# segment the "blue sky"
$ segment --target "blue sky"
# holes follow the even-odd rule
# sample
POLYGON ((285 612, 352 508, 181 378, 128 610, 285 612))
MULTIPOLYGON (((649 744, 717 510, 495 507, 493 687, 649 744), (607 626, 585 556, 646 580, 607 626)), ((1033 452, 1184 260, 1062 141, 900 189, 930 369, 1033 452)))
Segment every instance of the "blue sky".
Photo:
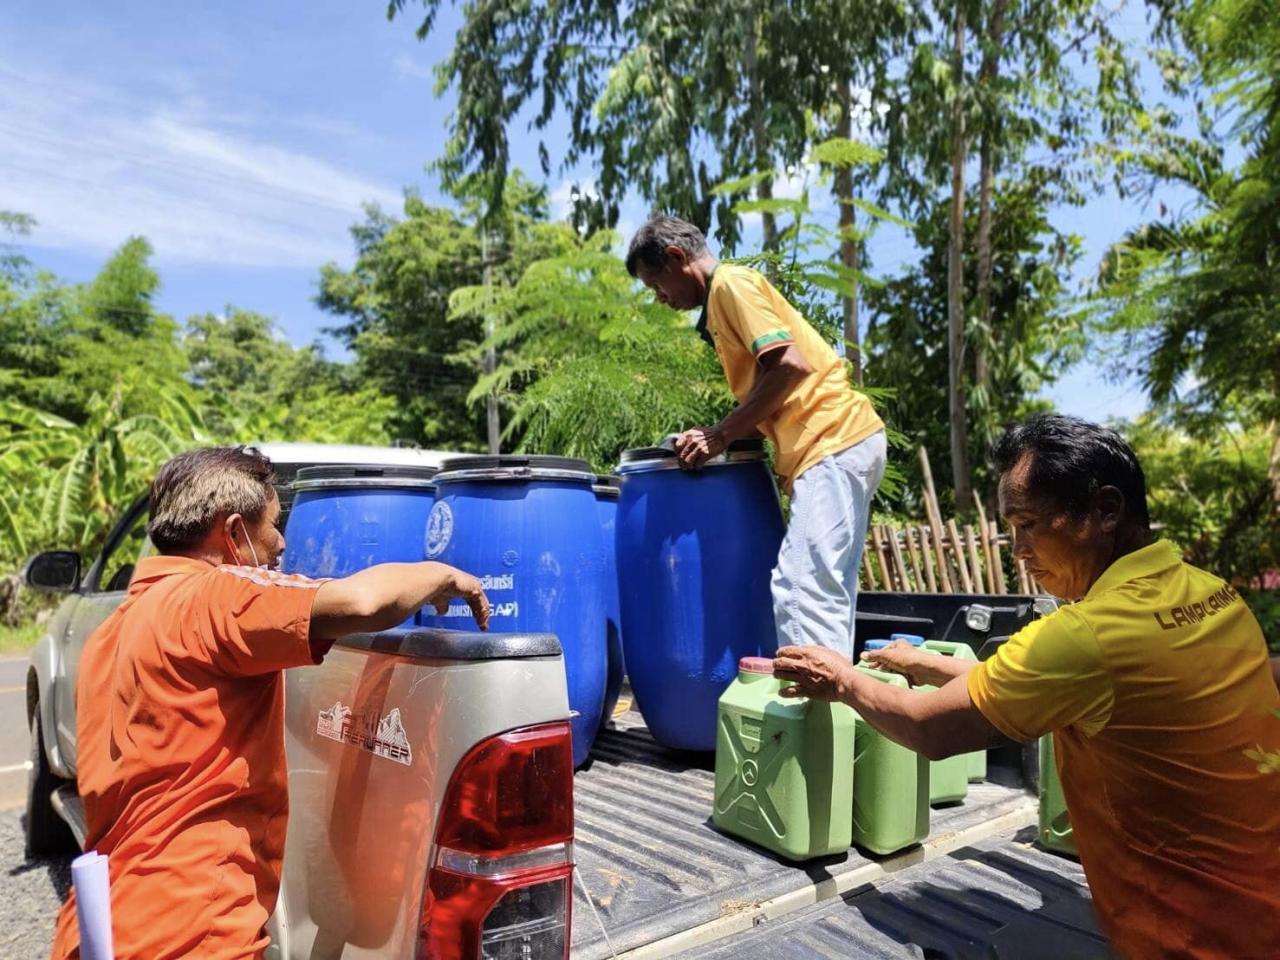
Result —
MULTIPOLYGON (((69 1, 55 5, 13 4, 0 11, 0 208, 34 214, 40 223, 26 245, 32 260, 72 281, 90 278, 108 254, 132 233, 148 237, 163 284, 158 306, 180 319, 231 304, 269 314, 295 344, 315 340, 332 320, 313 305, 319 266, 326 261, 352 262, 348 228, 371 200, 395 211, 404 187, 414 186, 429 199, 439 196, 425 167, 443 145, 451 97, 435 98, 432 67, 448 53, 458 16, 446 10, 425 42, 415 38, 419 10, 388 23, 383 1, 313 0, 307 4, 100 2, 69 1)), ((1099 363, 1085 361, 1049 394, 1062 410, 1097 419, 1133 415, 1143 408, 1141 393, 1133 384, 1108 384, 1099 363)), ((1086 238, 1085 272, 1126 228, 1151 217, 1150 207, 1103 196, 1083 209, 1058 212, 1058 221, 1086 238)), ((877 273, 888 273, 914 254, 906 238, 884 231, 873 245, 877 273)), ((547 185, 556 204, 565 202, 573 174, 589 180, 589 169, 554 176, 547 185)), ((534 138, 517 139, 515 163, 537 174, 534 138)), ((623 232, 640 222, 644 206, 635 198, 623 209, 623 232)), ((1141 13, 1126 7, 1123 17, 1132 36, 1141 33, 1141 13)))

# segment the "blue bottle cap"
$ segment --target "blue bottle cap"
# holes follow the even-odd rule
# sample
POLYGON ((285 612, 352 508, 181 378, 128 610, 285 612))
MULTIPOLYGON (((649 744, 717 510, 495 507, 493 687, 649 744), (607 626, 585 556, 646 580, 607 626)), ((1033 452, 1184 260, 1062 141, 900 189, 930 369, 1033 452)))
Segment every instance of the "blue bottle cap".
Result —
POLYGON ((875 650, 882 649, 888 646, 893 641, 886 639, 872 639, 867 641, 864 646, 864 650, 870 651, 875 650))
POLYGON ((925 641, 924 636, 902 633, 893 633, 890 638, 892 640, 903 640, 915 646, 921 646, 925 641))

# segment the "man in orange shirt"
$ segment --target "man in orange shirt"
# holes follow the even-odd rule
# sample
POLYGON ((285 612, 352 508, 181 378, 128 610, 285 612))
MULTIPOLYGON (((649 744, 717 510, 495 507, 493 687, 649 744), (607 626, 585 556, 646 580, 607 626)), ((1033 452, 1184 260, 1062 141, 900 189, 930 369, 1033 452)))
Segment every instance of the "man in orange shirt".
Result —
MULTIPOLYGON (((264 929, 278 896, 288 806, 284 745, 283 669, 318 663, 339 636, 392 628, 429 602, 442 612, 454 596, 467 600, 481 628, 487 628, 490 607, 476 578, 439 563, 382 564, 342 579, 319 581, 273 572, 285 546, 271 462, 250 447, 200 449, 173 458, 160 469, 151 488, 149 535, 161 554, 139 561, 125 602, 90 636, 82 656, 77 684, 78 790, 85 804, 88 848, 110 857, 111 901, 116 960, 161 960, 180 957, 255 958, 269 945, 264 929)), ((56 960, 79 957, 74 891, 60 913, 52 956, 56 960)))
POLYGON ((1123 958, 1231 960, 1280 957, 1280 776, 1270 766, 1280 751, 1280 699, 1260 627, 1236 591, 1217 577, 1184 563, 1174 546, 1151 536, 1143 472, 1131 448, 1113 431, 1069 417, 1042 415, 1008 431, 995 447, 1001 510, 1012 526, 1015 552, 1049 590, 1072 603, 1024 628, 981 664, 921 653, 905 645, 866 655, 868 663, 941 688, 925 693, 889 686, 812 647, 780 649, 775 670, 798 681, 785 694, 846 701, 883 734, 933 759, 1050 734, 1075 839, 1101 926, 1123 958))
POLYGON ((859 567, 873 498, 884 473, 886 450, 884 426, 865 395, 852 390, 843 361, 789 302, 757 271, 737 264, 722 264, 708 251, 703 233, 692 224, 671 216, 655 216, 632 239, 626 263, 629 271, 654 291, 659 300, 679 310, 703 309, 697 330, 714 348, 738 404, 719 424, 687 430, 675 440, 681 467, 695 470, 739 439, 763 433, 774 446, 774 467, 791 497, 790 518, 770 584, 780 644, 818 644, 852 657, 859 567))

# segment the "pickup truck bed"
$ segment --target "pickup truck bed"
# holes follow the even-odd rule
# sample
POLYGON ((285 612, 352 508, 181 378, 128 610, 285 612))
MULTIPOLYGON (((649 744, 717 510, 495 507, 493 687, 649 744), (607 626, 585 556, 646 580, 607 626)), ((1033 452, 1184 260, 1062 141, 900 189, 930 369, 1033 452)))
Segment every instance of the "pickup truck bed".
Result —
POLYGON ((1113 956, 1096 926, 1091 900, 1079 864, 1034 847, 1035 829, 1026 828, 965 846, 940 859, 914 866, 886 879, 714 945, 677 955, 682 958, 700 957, 704 960, 818 960, 822 958, 1020 958, 1033 956, 1040 960, 1088 960, 1113 956))
POLYGON ((1036 922, 1079 927, 1081 939, 1096 950, 1070 955, 1099 956, 1088 895, 1078 864, 1010 840, 1036 821, 1036 800, 1021 788, 990 782, 971 784, 965 802, 932 811, 930 836, 923 845, 886 857, 872 857, 855 848, 844 854, 798 865, 714 830, 709 822, 714 781, 709 756, 675 754, 654 743, 638 713, 622 713, 597 739, 590 764, 575 776, 576 829, 575 850, 580 876, 573 907, 572 956, 577 960, 599 960, 613 956, 654 957, 968 956, 963 952, 924 953, 903 944, 966 943, 970 931, 976 944, 1009 927, 1033 930, 1036 922), (824 951, 789 946, 796 939, 848 936, 847 944, 824 951), (941 901, 936 924, 927 917, 932 905, 914 919, 905 904, 930 903, 941 901), (1065 905, 1050 911, 1040 903, 1051 894, 1065 905))

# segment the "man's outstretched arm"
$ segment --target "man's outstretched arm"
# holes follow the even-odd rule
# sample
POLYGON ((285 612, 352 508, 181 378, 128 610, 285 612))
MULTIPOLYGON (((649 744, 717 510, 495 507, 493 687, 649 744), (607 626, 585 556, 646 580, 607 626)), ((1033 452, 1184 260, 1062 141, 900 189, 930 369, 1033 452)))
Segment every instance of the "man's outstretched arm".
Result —
POLYGON ((1009 739, 992 724, 970 700, 966 675, 956 676, 938 690, 924 692, 891 685, 856 670, 851 662, 835 651, 815 646, 780 648, 774 663, 775 674, 793 684, 783 689, 782 696, 803 696, 848 704, 868 723, 888 738, 933 760, 1010 743, 1009 739))

